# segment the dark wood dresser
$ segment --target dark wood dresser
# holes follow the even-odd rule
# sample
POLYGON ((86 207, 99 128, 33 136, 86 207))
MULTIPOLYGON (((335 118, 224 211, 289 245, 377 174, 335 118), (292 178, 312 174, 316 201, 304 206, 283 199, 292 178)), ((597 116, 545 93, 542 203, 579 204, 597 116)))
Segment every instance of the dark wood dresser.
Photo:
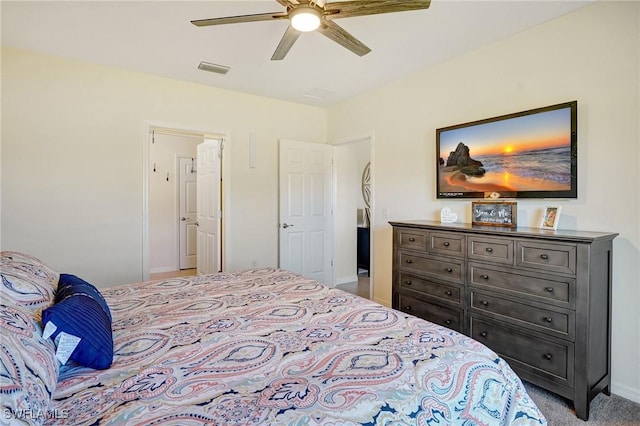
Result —
POLYGON ((392 302, 394 308, 461 332, 485 344, 506 360, 521 378, 573 401, 577 417, 588 420, 590 402, 601 390, 610 395, 611 367, 611 331, 612 243, 617 233, 587 232, 447 224, 425 221, 389 222, 393 227, 393 269, 392 302))

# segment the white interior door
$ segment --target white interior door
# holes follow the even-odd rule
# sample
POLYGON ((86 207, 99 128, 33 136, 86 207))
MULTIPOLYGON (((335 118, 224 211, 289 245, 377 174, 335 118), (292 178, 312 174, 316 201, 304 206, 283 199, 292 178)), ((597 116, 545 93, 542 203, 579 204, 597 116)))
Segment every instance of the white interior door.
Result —
POLYGON ((280 247, 279 251, 280 267, 319 281, 328 285, 333 285, 332 260, 332 145, 281 140, 279 148, 279 175, 280 203, 279 207, 280 221, 279 237, 280 247))
POLYGON ((197 230, 197 274, 210 274, 220 271, 220 228, 221 222, 220 199, 221 165, 221 144, 219 140, 208 139, 197 146, 197 220, 196 224, 197 230))
POLYGON ((197 179, 195 159, 191 158, 179 157, 179 216, 180 220, 179 225, 179 264, 180 269, 187 269, 196 268, 197 264, 197 179))

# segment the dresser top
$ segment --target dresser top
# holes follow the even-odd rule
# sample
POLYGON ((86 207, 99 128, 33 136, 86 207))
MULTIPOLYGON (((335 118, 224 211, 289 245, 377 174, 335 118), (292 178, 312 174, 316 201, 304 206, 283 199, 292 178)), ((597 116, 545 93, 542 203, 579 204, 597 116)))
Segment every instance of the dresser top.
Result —
POLYGON ((569 230, 550 230, 535 228, 520 227, 514 228, 499 226, 482 226, 465 223, 442 223, 433 221, 421 220, 409 220, 405 221, 389 221, 392 226, 400 226, 443 231, 447 231, 471 233, 486 235, 531 238, 544 239, 560 241, 589 242, 593 242, 597 240, 611 240, 618 236, 618 233, 569 230))

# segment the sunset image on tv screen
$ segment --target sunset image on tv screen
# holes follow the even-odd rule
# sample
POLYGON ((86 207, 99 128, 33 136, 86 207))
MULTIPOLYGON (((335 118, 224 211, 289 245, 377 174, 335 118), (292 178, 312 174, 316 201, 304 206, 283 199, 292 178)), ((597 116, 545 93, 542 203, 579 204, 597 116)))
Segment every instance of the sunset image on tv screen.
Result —
POLYGON ((571 191, 572 168, 571 135, 571 108, 567 107, 508 119, 443 130, 439 133, 440 152, 438 180, 440 193, 450 193, 489 192, 504 193, 530 191, 571 191))

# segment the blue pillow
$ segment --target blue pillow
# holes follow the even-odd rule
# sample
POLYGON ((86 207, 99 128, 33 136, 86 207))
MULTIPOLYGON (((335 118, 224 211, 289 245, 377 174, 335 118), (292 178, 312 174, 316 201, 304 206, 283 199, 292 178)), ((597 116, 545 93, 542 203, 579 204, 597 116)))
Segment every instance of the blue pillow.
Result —
POLYGON ((107 303, 96 287, 82 279, 74 275, 68 274, 60 274, 58 283, 58 287, 55 296, 55 303, 58 303, 71 295, 82 294, 92 298, 98 302, 108 317, 111 322, 112 320, 112 316, 107 303))
POLYGON ((60 283, 56 297, 56 303, 42 312, 42 320, 44 327, 44 338, 53 338, 56 345, 56 356, 63 365, 69 359, 83 366, 96 369, 106 369, 111 366, 113 359, 113 339, 111 325, 111 316, 108 306, 97 289, 89 284, 75 277, 60 287, 60 283))

